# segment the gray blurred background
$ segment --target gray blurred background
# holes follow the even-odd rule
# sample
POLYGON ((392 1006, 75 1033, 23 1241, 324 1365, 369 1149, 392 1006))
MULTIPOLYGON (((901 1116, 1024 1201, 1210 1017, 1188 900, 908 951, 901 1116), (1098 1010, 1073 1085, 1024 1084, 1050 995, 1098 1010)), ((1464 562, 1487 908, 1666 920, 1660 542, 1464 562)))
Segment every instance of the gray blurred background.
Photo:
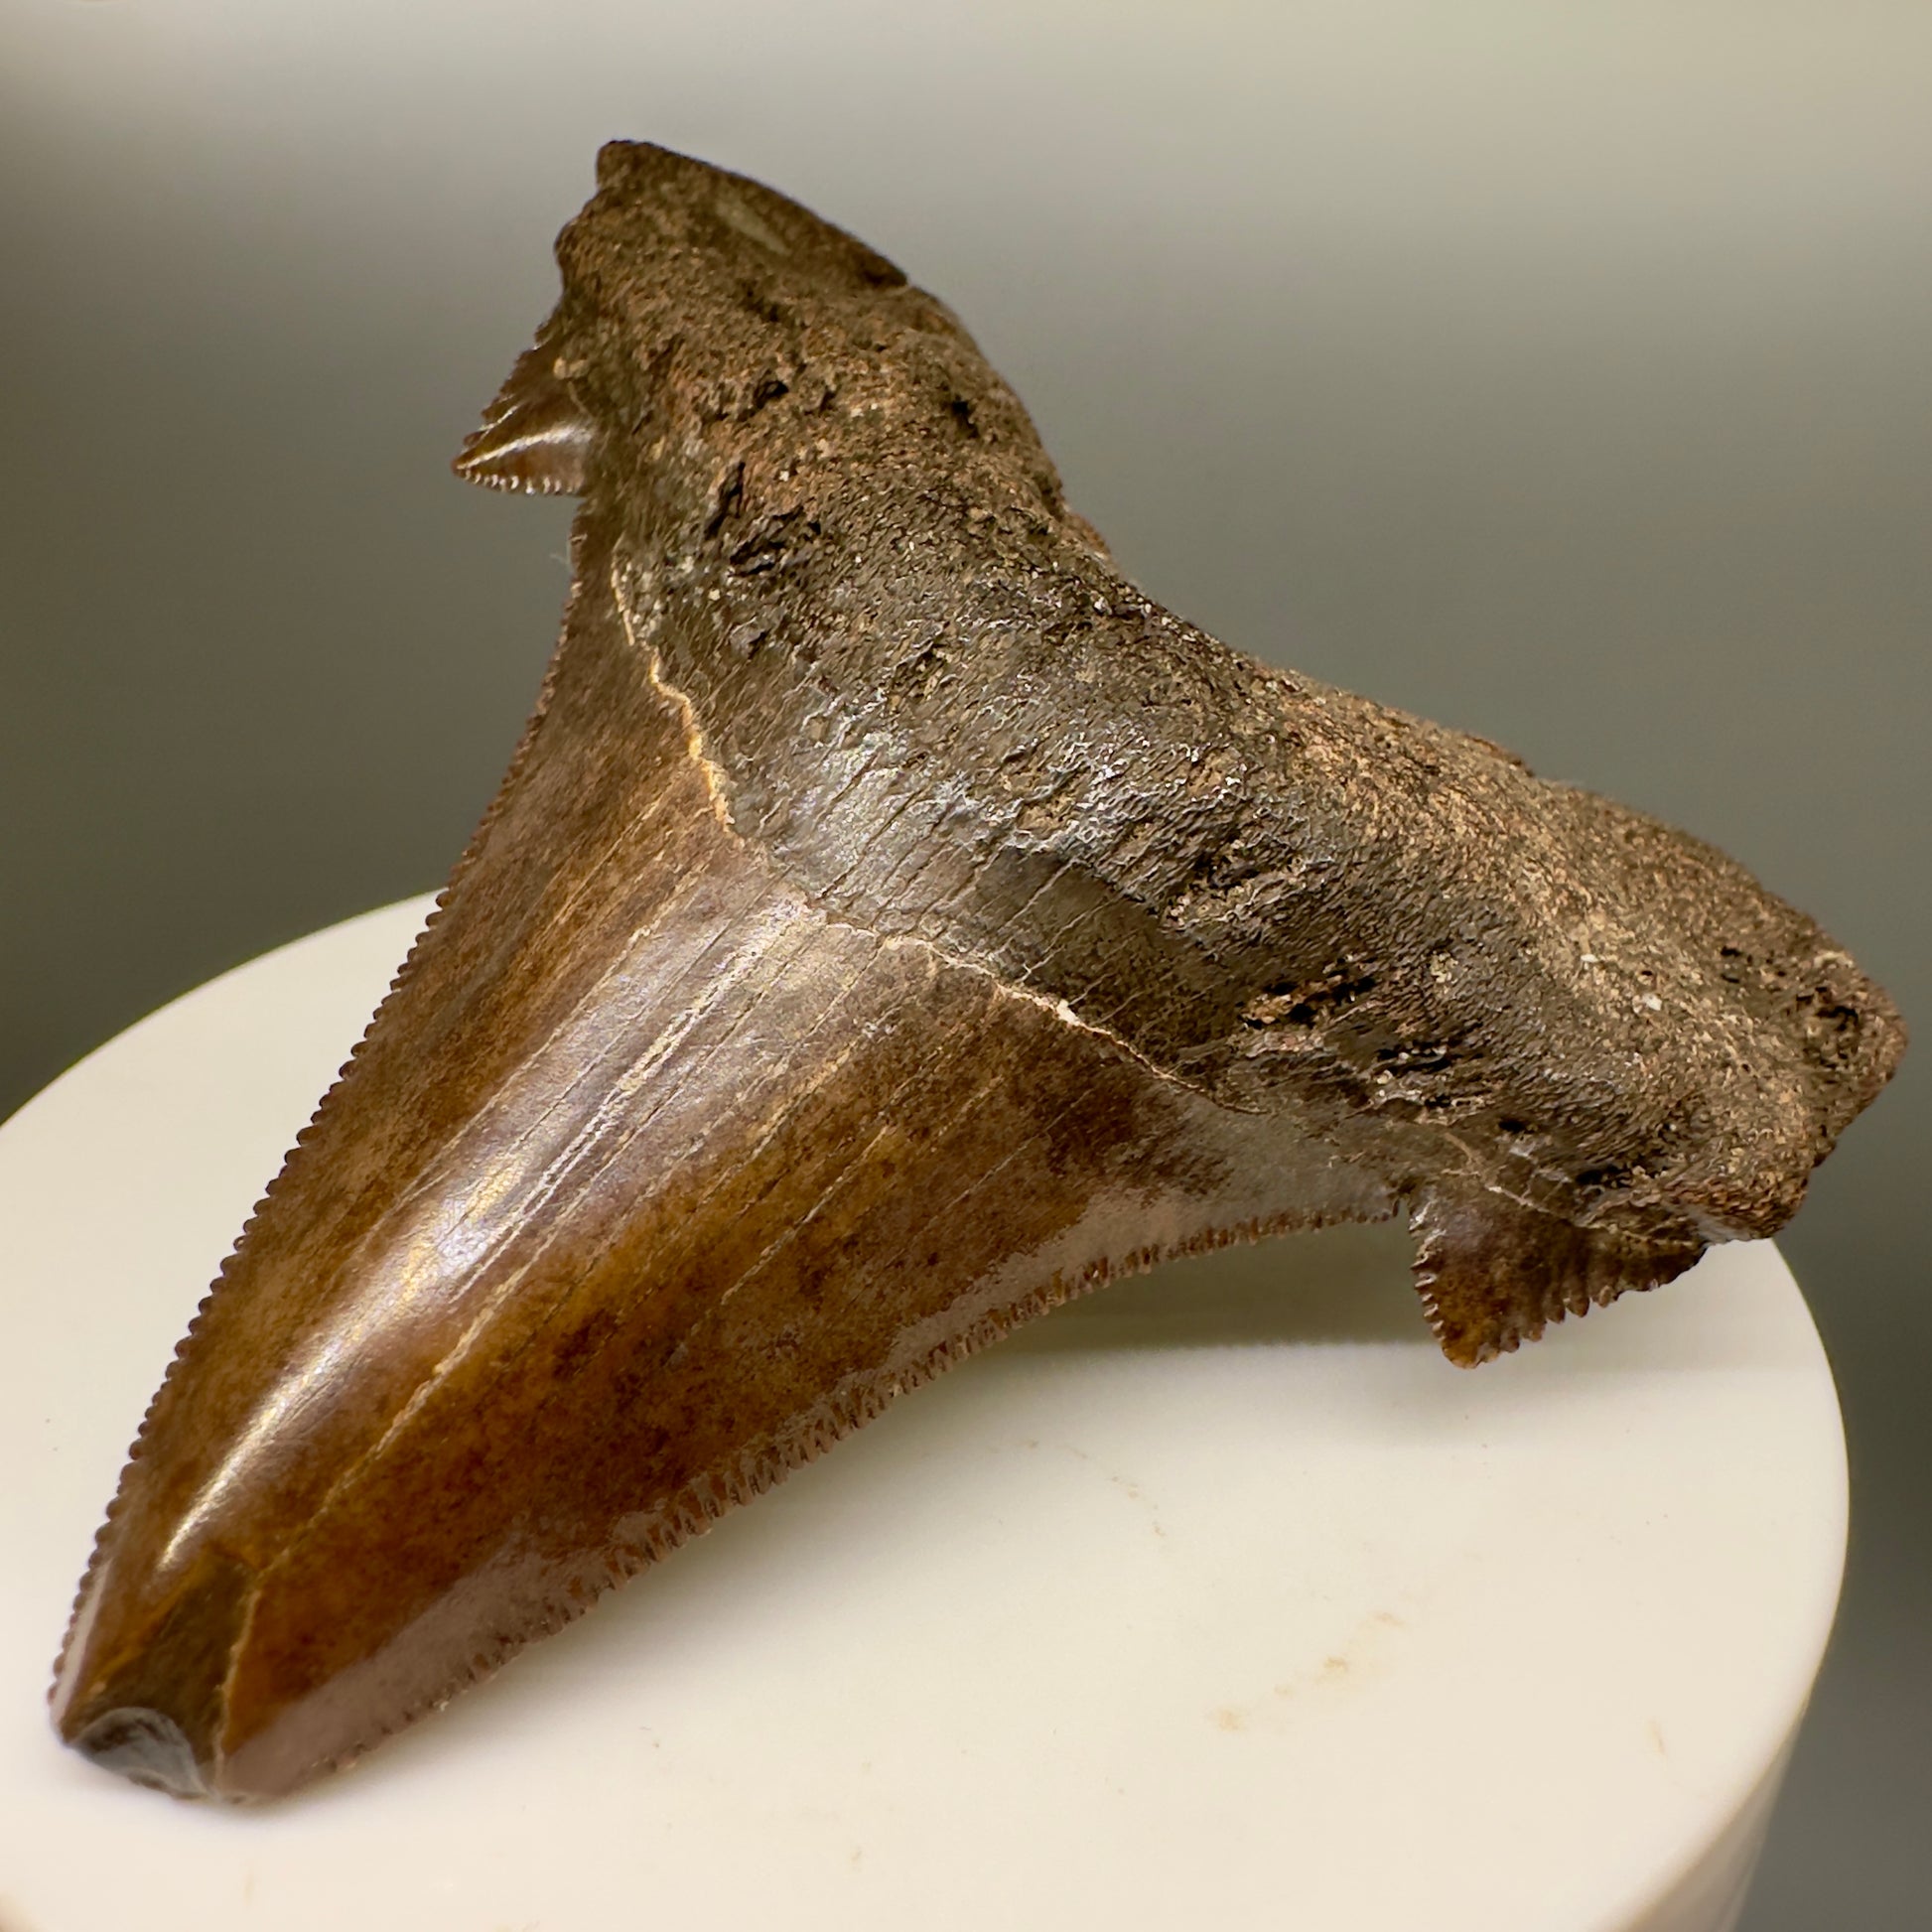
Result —
MULTIPOLYGON (((209 975, 326 922, 439 883, 491 790, 539 680, 564 588, 565 509, 467 490, 444 466, 553 297, 549 236, 587 195, 601 138, 645 136, 768 180, 881 247, 956 307, 1034 410, 1079 503, 1150 592, 1237 646, 1504 742, 1545 772, 1613 793, 1724 845, 1830 927, 1925 1027, 1932 1009, 1927 901, 1932 640, 1932 9, 1922 5, 1455 6, 1163 4, 399 4, 6 0, 0 33, 0 1115, 131 1020, 209 975)), ((1854 1554, 1839 1629, 1744 1932, 1932 1924, 1932 1333, 1919 1215, 1932 1078, 1925 1046, 1822 1174, 1783 1246, 1809 1293, 1842 1383, 1855 1472, 1854 1554)))

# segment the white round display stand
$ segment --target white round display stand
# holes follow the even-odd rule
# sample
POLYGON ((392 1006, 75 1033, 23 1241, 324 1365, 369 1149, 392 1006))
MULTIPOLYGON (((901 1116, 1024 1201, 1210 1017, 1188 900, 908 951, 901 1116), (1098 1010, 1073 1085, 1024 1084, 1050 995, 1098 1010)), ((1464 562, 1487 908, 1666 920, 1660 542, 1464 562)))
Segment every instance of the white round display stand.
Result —
POLYGON ((339 925, 224 976, 153 1016, 77 1066, 0 1131, 0 1925, 7 1932, 598 1932, 633 1924, 698 1932, 1713 1932, 1732 1924, 1837 1602, 1847 1511, 1842 1433, 1829 1371, 1802 1299, 1772 1246, 1720 1249, 1689 1276, 1472 1374, 1449 1368, 1430 1342, 1391 1230, 1305 1237, 1171 1267, 1059 1312, 951 1373, 351 1771, 252 1811, 188 1805, 124 1783, 58 1745, 45 1717, 45 1684, 90 1540, 152 1387, 233 1235, 354 1037, 425 910, 416 900, 339 925))

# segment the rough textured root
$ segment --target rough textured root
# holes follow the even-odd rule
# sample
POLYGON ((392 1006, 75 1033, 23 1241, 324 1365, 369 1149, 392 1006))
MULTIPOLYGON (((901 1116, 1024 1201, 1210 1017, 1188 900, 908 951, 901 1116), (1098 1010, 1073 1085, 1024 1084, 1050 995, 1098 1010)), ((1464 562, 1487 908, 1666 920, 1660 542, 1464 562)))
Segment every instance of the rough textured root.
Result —
POLYGON ((1580 1316, 1629 1292, 1646 1290, 1670 1281, 1694 1264, 1705 1250, 1702 1241, 1647 1242, 1611 1229, 1582 1227, 1497 1195, 1461 1196, 1440 1191, 1425 1195, 1410 1215, 1418 1243, 1414 1276, 1432 1331, 1451 1363, 1468 1368, 1513 1351, 1571 1312, 1580 1316))
POLYGON ((401 1711, 349 1752, 317 1762, 313 1772, 345 1770, 382 1742, 500 1671, 517 1653, 578 1619, 614 1590, 707 1531, 731 1509, 760 1496, 883 1413, 899 1397, 931 1381, 1050 1310, 1171 1261, 1333 1224, 1330 1216, 1284 1215, 1259 1218, 1094 1264, 1071 1279, 1057 1274, 1045 1285, 986 1313, 912 1363, 835 1393, 784 1431, 750 1446, 724 1470, 708 1471, 665 1499, 646 1524, 599 1555, 594 1575, 578 1571, 563 1578, 540 1612, 520 1632, 497 1632, 489 1646, 472 1653, 457 1680, 401 1711))

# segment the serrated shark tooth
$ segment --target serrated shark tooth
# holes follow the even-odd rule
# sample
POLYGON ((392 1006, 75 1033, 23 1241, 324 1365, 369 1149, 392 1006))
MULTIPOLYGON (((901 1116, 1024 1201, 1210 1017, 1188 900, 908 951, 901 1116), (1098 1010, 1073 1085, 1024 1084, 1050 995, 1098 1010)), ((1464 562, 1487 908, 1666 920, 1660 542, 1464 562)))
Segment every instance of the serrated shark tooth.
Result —
POLYGON ((595 198, 559 240, 564 297, 457 464, 480 481, 582 492, 564 636, 512 769, 390 996, 239 1242, 152 1406, 83 1585, 53 1695, 59 1729, 105 1764, 181 1793, 267 1797, 355 1756, 957 1358, 1062 1298, 1170 1254, 1336 1219, 1410 1215, 1427 1313, 1452 1361, 1483 1360, 1563 1315, 1681 1273, 1710 1240, 1771 1232, 1902 1049, 1897 1015, 1819 929, 1711 849, 1604 800, 1539 779, 1497 748, 1237 656, 1141 596, 1073 513, 1024 412, 946 310, 868 249, 767 189, 651 147, 612 144, 595 198))

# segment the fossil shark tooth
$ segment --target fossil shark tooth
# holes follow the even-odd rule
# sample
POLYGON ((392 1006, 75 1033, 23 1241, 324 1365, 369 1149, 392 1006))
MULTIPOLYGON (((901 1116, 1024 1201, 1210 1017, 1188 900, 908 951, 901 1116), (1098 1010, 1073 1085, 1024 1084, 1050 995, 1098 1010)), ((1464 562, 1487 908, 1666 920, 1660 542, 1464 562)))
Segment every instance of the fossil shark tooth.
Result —
POLYGON ((1712 849, 1600 798, 1539 779, 1497 748, 1235 655, 1128 585, 1062 494, 1026 414, 948 312, 866 247, 759 185, 648 146, 612 145, 594 199, 559 238, 563 298, 456 465, 480 482, 581 493, 564 633, 507 779, 386 1002, 241 1238, 154 1401, 83 1583, 52 1698, 61 1733, 105 1764, 184 1794, 267 1797, 357 1755, 957 1358, 1058 1300, 1169 1254, 1343 1218, 1410 1217, 1426 1311, 1451 1361, 1478 1362, 1563 1315, 1677 1275, 1713 1240, 1771 1233, 1902 1050, 1894 1010, 1820 930, 1712 849))

